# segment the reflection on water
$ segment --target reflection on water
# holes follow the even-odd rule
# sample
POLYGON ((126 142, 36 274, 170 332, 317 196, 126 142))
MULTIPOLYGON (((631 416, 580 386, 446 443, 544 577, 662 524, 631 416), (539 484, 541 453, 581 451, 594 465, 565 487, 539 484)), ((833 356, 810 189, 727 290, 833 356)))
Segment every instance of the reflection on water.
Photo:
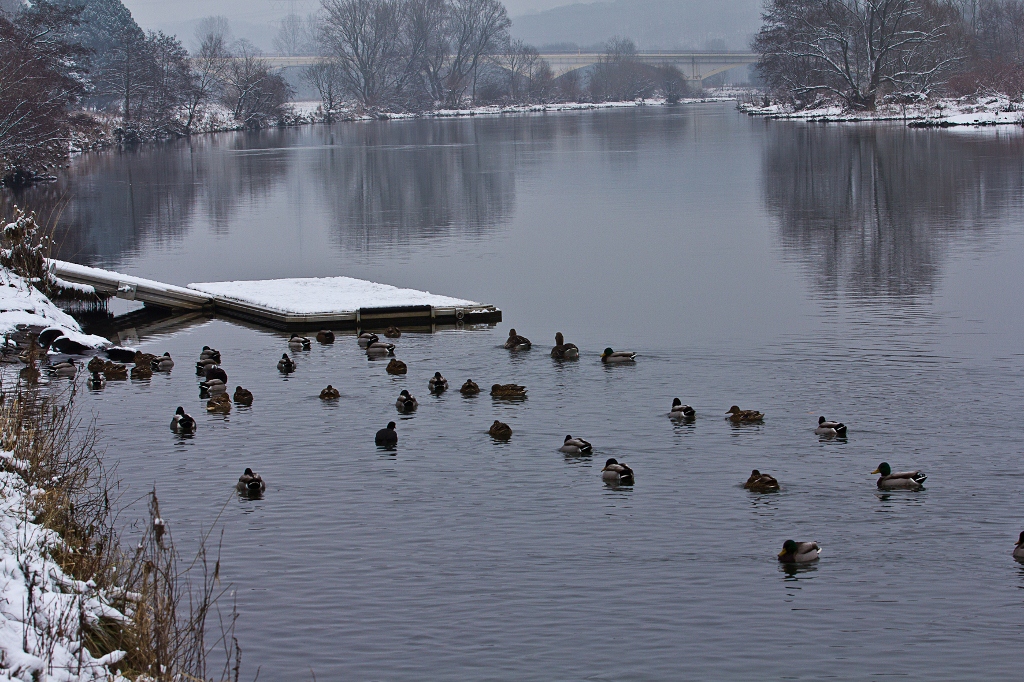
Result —
POLYGON ((770 128, 762 162, 764 202, 780 223, 780 242, 786 253, 802 262, 819 292, 826 295, 911 297, 932 292, 951 240, 984 239, 989 227, 1017 207, 1024 183, 1024 136, 1016 131, 978 135, 906 128, 902 125, 797 125, 770 128))

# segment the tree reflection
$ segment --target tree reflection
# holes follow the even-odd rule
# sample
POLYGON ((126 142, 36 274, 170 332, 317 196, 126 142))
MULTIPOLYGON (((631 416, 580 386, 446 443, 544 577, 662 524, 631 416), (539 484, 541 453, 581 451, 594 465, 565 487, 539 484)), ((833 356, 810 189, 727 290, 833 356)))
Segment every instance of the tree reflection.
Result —
POLYGON ((805 125, 784 123, 770 126, 763 158, 763 195, 767 210, 779 220, 782 248, 805 265, 819 291, 827 295, 910 297, 931 292, 948 249, 954 240, 985 237, 988 226, 1020 206, 1017 200, 1024 177, 1024 138, 1018 132, 917 130, 898 125, 805 125))

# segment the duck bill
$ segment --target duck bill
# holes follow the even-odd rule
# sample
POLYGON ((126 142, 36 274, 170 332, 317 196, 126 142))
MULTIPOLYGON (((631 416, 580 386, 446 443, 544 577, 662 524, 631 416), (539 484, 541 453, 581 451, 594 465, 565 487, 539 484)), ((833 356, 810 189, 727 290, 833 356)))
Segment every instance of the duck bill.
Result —
POLYGON ((881 470, 877 469, 869 473, 874 474, 879 474, 881 470))
POLYGON ((786 550, 783 550, 778 553, 778 557, 782 557, 787 554, 786 550))

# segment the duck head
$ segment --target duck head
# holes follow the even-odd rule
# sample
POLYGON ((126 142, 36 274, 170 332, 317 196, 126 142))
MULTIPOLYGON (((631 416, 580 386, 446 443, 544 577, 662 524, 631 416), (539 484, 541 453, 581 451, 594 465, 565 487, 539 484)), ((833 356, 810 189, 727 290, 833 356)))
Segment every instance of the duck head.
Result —
POLYGON ((751 478, 761 477, 761 474, 758 469, 754 469, 751 474, 751 478))
POLYGON ((443 379, 442 374, 441 376, 440 372, 435 372, 434 379, 439 380, 443 379))
POLYGON ((741 412, 740 408, 738 406, 734 405, 725 413, 728 414, 736 414, 741 412))
POLYGON ((511 338, 517 336, 517 333, 515 329, 513 327, 509 332, 509 337, 511 338))
POLYGON ((564 345, 564 338, 562 333, 561 332, 557 332, 555 336, 555 344, 559 346, 564 345))
POLYGON ((185 416, 185 412, 182 406, 180 406, 176 409, 175 414, 179 416, 185 416))
POLYGON ((290 360, 288 355, 286 354, 288 353, 283 353, 281 359, 287 361, 289 361, 290 360))
POLYGON ((781 557, 787 554, 791 554, 795 553, 797 549, 797 543, 793 540, 789 539, 784 542, 782 551, 777 555, 781 557))
POLYGON ((605 470, 607 470, 610 466, 619 464, 615 458, 609 458, 606 462, 604 469, 605 470))
POLYGON ((571 440, 572 440, 572 436, 567 434, 563 442, 567 442, 571 440))
POLYGON ((400 396, 404 398, 408 398, 411 397, 408 391, 409 390, 402 390, 400 394, 400 396))
POLYGON ((678 398, 674 398, 672 403, 672 407, 677 407, 682 405, 682 401, 678 398))
POLYGON ((396 428, 396 423, 392 421, 393 422, 389 422, 387 426, 387 430, 394 431, 396 428))
POLYGON ((887 462, 882 462, 875 470, 870 473, 875 474, 880 474, 883 476, 889 476, 892 471, 890 466, 887 462))
POLYGON ((1024 531, 1022 531, 1017 542, 1016 541, 1015 546, 1019 546, 1024 545, 1024 531))
POLYGON ((254 476, 254 473, 251 468, 246 468, 243 473, 243 475, 248 476, 254 476))
POLYGON ((604 350, 602 354, 602 357, 610 356, 614 353, 613 348, 609 347, 605 349, 604 350))

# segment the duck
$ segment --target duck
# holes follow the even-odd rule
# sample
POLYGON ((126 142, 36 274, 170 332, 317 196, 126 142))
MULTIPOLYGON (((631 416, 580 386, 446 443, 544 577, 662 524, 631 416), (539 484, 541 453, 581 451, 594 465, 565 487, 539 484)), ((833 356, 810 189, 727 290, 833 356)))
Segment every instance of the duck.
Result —
POLYGON ((200 354, 200 361, 211 359, 217 364, 221 364, 221 355, 219 351, 208 346, 204 346, 200 354))
POLYGON ((377 357, 390 356, 394 354, 395 345, 390 343, 385 343, 377 341, 367 345, 365 349, 368 357, 377 357))
POLYGON ((208 381, 216 379, 221 381, 226 384, 228 379, 228 376, 222 368, 216 365, 210 365, 206 367, 204 375, 206 380, 208 381))
POLYGON ((51 328, 45 330, 38 335, 37 340, 44 350, 54 349, 58 352, 70 355, 80 355, 85 353, 91 349, 89 347, 66 336, 62 330, 51 328))
POLYGON ((386 373, 393 375, 405 375, 408 371, 407 365, 402 361, 392 358, 386 368, 386 373))
POLYGON ((125 365, 113 362, 105 362, 103 368, 103 374, 108 381, 126 380, 128 377, 128 370, 125 365))
POLYGON ((143 380, 150 379, 153 375, 153 370, 150 366, 142 365, 134 365, 130 371, 130 375, 133 380, 143 380))
POLYGON ((227 385, 219 379, 211 379, 200 383, 200 397, 205 397, 213 395, 226 394, 227 392, 227 385))
POLYGON ((208 359, 201 360, 196 363, 196 376, 205 376, 206 372, 209 367, 217 366, 219 364, 215 360, 211 358, 206 358, 208 359))
POLYGON ((170 424, 171 430, 177 433, 188 434, 194 433, 196 429, 196 422, 190 415, 186 414, 182 406, 178 406, 170 424))
POLYGON ((927 477, 922 471, 892 472, 890 465, 886 462, 882 462, 871 474, 880 474, 880 478, 877 481, 877 488, 884 490, 923 490, 923 484, 927 477))
POLYGON ((365 348, 371 344, 379 342, 379 338, 377 335, 370 332, 362 332, 357 338, 357 342, 360 347, 365 348))
POLYGON ((319 397, 322 400, 335 400, 340 398, 340 391, 332 386, 331 384, 328 384, 326 388, 325 388, 320 392, 319 397))
POLYGON ((489 429, 488 434, 493 438, 497 440, 509 440, 512 435, 512 429, 508 424, 495 420, 489 429))
POLYGON ((682 403, 679 398, 674 398, 672 404, 670 411, 670 417, 677 418, 691 419, 695 417, 695 410, 690 406, 682 403))
POLYGON ((384 336, 388 338, 400 338, 402 333, 398 327, 394 326, 390 326, 384 331, 384 336))
POLYGON ((746 482, 744 483, 743 488, 756 492, 762 493, 771 492, 777 492, 780 488, 778 481, 772 476, 767 474, 763 474, 755 468, 746 482))
POLYGON ((504 348, 510 350, 529 350, 532 346, 530 340, 517 334, 514 328, 510 329, 508 338, 504 344, 504 348))
POLYGON ((406 413, 412 412, 418 408, 418 401, 410 394, 408 390, 402 390, 399 396, 396 400, 396 408, 400 411, 406 413))
POLYGON ((526 386, 514 384, 496 384, 492 385, 490 393, 492 397, 498 398, 515 399, 526 399, 526 386))
POLYGON ((480 389, 478 384, 476 384, 472 379, 467 379, 460 389, 460 393, 465 396, 469 396, 476 395, 480 393, 480 389))
POLYGON ((325 344, 333 344, 335 340, 335 335, 333 331, 324 329, 326 330, 320 330, 316 335, 316 339, 318 343, 325 344))
POLYGON ((311 343, 309 338, 293 334, 288 341, 289 348, 294 351, 307 350, 311 349, 311 343))
POLYGON ((629 486, 634 485, 634 473, 632 469, 624 463, 620 463, 614 458, 609 458, 602 470, 602 480, 606 483, 612 485, 625 485, 629 486))
POLYGON ((265 492, 266 486, 261 476, 250 468, 246 468, 243 473, 239 478, 235 488, 240 492, 246 492, 251 494, 265 492))
POLYGON ((93 371, 89 380, 88 381, 89 388, 94 389, 100 389, 104 387, 106 382, 105 378, 99 373, 101 372, 93 371))
POLYGON ((847 432, 847 428, 843 423, 839 422, 827 421, 824 416, 819 416, 818 425, 814 432, 818 435, 823 436, 845 436, 847 432))
POLYGON ((562 332, 557 332, 555 336, 555 345, 551 351, 551 357, 557 359, 562 359, 575 360, 579 358, 579 348, 574 344, 564 342, 564 338, 562 332))
POLYGON ((574 438, 570 435, 567 435, 558 451, 568 454, 578 455, 585 454, 590 454, 592 451, 592 444, 585 440, 580 438, 574 438))
POLYGON ((821 549, 819 545, 815 542, 797 542, 791 539, 784 542, 782 551, 778 555, 778 560, 783 563, 789 564, 798 563, 808 563, 818 560, 821 549))
POLYGON ((764 414, 754 410, 741 410, 738 406, 734 405, 726 413, 727 419, 735 423, 747 423, 763 421, 764 414))
MULTIPOLYGON (((133 361, 136 350, 128 348, 116 346, 108 348, 104 351, 109 359, 118 362, 131 362, 133 361)), ((99 358, 94 356, 94 360, 99 358)))
POLYGON ((48 369, 52 375, 59 377, 73 378, 77 372, 77 367, 73 362, 67 361, 54 364, 48 369))
POLYGON ((604 350, 601 356, 602 363, 611 364, 635 362, 636 354, 635 352, 625 351, 614 351, 610 346, 604 350))
POLYGON ((231 399, 228 395, 225 388, 223 392, 213 395, 208 401, 206 405, 206 410, 211 413, 215 413, 226 414, 231 412, 231 399))
POLYGON ((295 371, 296 367, 296 363, 289 357, 287 353, 284 353, 277 364, 277 369, 281 372, 287 374, 295 371))
POLYGON ((166 352, 161 356, 157 357, 152 360, 150 365, 154 371, 160 371, 164 372, 169 371, 174 367, 174 362, 168 352, 166 352))
POLYGON ((158 356, 151 353, 145 353, 141 351, 136 351, 133 362, 136 366, 152 367, 158 356))
POLYGON ((233 401, 237 404, 243 406, 252 406, 254 398, 252 392, 237 385, 233 395, 233 401))
POLYGON ((398 435, 396 431, 396 422, 389 422, 386 428, 379 430, 375 436, 375 444, 378 446, 392 446, 397 445, 398 439, 398 435))
POLYGON ((1022 531, 1015 545, 1015 549, 1013 551, 1013 557, 1019 559, 1024 560, 1024 531, 1022 531))
POLYGON ((439 372, 435 372, 435 374, 428 382, 429 391, 434 394, 439 394, 448 389, 448 382, 439 372))
POLYGON ((93 356, 87 365, 87 370, 91 373, 102 372, 104 364, 103 360, 97 356, 93 356))

